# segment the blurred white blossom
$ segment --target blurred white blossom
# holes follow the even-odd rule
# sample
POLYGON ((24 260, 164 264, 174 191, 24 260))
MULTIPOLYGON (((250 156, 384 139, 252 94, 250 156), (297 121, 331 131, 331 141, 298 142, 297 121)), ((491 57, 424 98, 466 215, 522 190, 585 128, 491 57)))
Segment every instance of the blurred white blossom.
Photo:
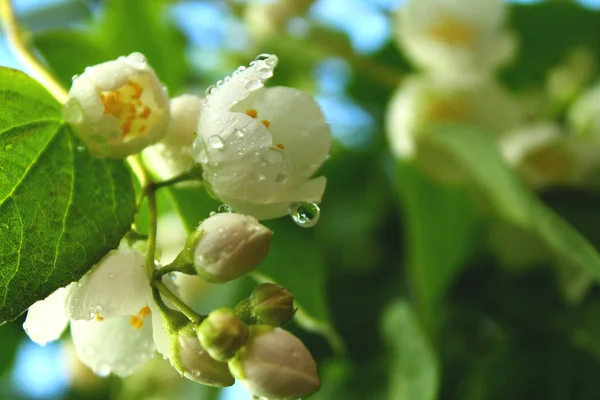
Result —
POLYGON ((441 79, 455 83, 461 82, 468 83, 479 81, 488 77, 497 68, 512 58, 516 45, 514 37, 504 28, 507 6, 503 0, 410 0, 399 9, 397 16, 397 37, 405 53, 417 66, 441 79))

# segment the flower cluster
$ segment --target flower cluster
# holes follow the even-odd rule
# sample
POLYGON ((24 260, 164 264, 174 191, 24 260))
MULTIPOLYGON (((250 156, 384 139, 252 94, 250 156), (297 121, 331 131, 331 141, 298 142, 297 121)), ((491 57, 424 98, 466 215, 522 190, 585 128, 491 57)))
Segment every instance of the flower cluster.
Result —
POLYGON ((180 299, 177 287, 167 274, 180 273, 195 276, 207 283, 222 283, 250 274, 267 257, 272 232, 258 221, 290 214, 300 226, 312 226, 318 219, 318 205, 325 188, 325 177, 312 177, 327 158, 331 143, 331 135, 320 108, 311 96, 299 90, 285 87, 264 88, 265 81, 272 76, 278 60, 276 56, 264 54, 207 90, 205 99, 188 93, 169 101, 166 91, 142 54, 134 54, 88 68, 75 78, 63 111, 64 117, 95 157, 125 158, 140 152, 137 161, 164 185, 201 180, 208 192, 223 203, 223 211, 204 219, 186 241, 172 263, 162 266, 152 260, 153 248, 145 255, 135 249, 155 244, 137 233, 124 241, 120 248, 108 254, 79 281, 62 288, 30 307, 24 327, 31 339, 42 345, 58 338, 69 323, 76 352, 80 360, 98 374, 126 376, 143 366, 158 350, 182 376, 203 384, 221 387, 232 385, 235 377, 243 382, 253 395, 273 399, 305 397, 319 388, 316 364, 300 340, 280 328, 293 317, 293 294, 278 285, 265 283, 234 309, 218 309, 204 316, 198 314, 180 299))

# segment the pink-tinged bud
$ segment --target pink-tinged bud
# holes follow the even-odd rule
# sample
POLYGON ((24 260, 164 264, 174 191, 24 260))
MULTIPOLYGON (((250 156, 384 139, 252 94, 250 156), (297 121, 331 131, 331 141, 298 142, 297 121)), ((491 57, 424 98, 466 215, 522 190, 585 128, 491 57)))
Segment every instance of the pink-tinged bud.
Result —
POLYGON ((198 275, 209 282, 217 283, 229 281, 245 275, 255 269, 264 259, 268 252, 272 232, 254 217, 235 213, 218 213, 202 222, 195 233, 191 235, 184 252, 187 260, 192 263, 198 275))
POLYGON ((318 390, 320 386, 316 364, 310 353, 299 339, 285 330, 264 325, 252 326, 249 340, 229 363, 232 374, 244 384, 251 394, 271 400, 295 400, 309 395, 318 390))

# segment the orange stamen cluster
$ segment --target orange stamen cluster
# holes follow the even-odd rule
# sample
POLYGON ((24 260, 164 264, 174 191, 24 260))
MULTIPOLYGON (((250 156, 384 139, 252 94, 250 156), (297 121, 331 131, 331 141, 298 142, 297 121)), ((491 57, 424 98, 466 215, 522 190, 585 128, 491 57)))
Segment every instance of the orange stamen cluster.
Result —
POLYGON ((148 306, 144 306, 138 313, 137 315, 133 316, 130 317, 129 322, 135 329, 140 329, 143 327, 144 323, 144 318, 151 314, 151 310, 148 306))
POLYGON ((135 136, 144 136, 147 132, 147 126, 146 122, 152 113, 151 107, 144 103, 141 98, 144 90, 141 85, 131 80, 124 85, 115 91, 106 91, 100 93, 100 98, 104 105, 104 115, 114 115, 120 122, 121 134, 122 138, 132 133, 135 136))
POLYGON ((95 316, 95 319, 100 322, 105 320, 104 319, 98 312, 97 312, 95 316))
POLYGON ((449 16, 442 16, 436 24, 429 29, 428 33, 433 38, 447 43, 456 46, 473 47, 476 34, 472 28, 456 18, 449 16))
MULTIPOLYGON (((250 116, 252 118, 256 119, 258 116, 258 111, 255 109, 249 109, 247 110, 246 111, 246 115, 250 116)), ((269 128, 271 124, 269 120, 264 119, 260 121, 266 128, 269 128)))

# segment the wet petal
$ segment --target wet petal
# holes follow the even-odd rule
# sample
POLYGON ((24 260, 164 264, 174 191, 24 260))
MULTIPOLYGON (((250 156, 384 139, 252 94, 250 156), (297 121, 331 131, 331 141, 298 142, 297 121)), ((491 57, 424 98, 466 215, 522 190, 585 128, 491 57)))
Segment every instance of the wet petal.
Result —
POLYGON ((47 343, 58 339, 68 324, 69 320, 66 310, 66 298, 74 283, 66 287, 58 289, 45 299, 35 303, 29 308, 26 319, 23 325, 24 329, 31 340, 43 346, 47 343))

